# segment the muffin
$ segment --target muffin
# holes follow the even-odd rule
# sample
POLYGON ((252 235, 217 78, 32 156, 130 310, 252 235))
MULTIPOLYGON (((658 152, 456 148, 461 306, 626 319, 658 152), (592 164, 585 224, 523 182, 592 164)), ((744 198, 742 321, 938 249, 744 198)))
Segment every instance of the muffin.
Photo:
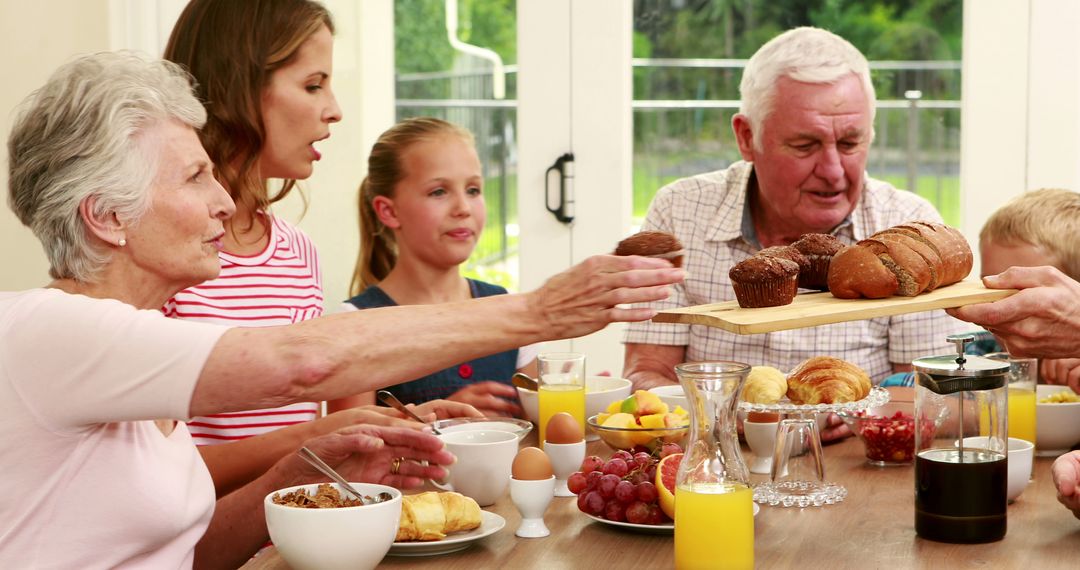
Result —
POLYGON ((676 237, 666 232, 654 231, 643 231, 626 238, 619 242, 614 252, 615 255, 634 255, 669 259, 675 267, 681 267, 683 254, 683 247, 676 237))
POLYGON ((728 273, 740 307, 747 308, 772 307, 790 304, 793 300, 798 288, 799 264, 787 259, 759 255, 751 257, 735 265, 728 273))
POLYGON ((775 257, 789 260, 799 264, 800 276, 805 272, 810 270, 810 262, 807 257, 792 246, 773 246, 760 251, 755 255, 760 256, 775 257))
POLYGON ((835 237, 828 234, 811 233, 804 235, 790 246, 804 255, 808 261, 808 267, 800 273, 798 280, 799 287, 824 291, 828 290, 827 280, 829 266, 833 256, 845 245, 835 237))

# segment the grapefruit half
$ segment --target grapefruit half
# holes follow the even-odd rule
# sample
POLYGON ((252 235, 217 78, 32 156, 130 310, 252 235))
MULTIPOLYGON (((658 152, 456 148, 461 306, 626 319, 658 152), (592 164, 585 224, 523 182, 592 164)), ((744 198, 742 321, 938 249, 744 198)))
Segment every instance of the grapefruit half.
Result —
POLYGON ((674 519, 675 515, 675 485, 677 473, 684 453, 675 453, 661 459, 657 467, 655 480, 655 484, 658 494, 660 508, 669 518, 674 519))

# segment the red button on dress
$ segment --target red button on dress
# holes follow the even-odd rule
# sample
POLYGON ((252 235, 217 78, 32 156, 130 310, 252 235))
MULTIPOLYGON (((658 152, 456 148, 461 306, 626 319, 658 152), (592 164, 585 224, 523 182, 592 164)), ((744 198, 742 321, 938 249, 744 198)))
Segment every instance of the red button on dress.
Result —
POLYGON ((473 369, 471 365, 466 363, 459 366, 458 372, 460 377, 466 379, 470 378, 473 374, 473 369))

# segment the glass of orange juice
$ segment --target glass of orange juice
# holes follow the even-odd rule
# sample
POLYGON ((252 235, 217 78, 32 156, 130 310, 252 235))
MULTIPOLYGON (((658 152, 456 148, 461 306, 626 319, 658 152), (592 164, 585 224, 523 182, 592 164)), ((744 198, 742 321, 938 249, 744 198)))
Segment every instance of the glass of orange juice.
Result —
POLYGON ((546 427, 551 417, 560 412, 567 412, 576 419, 584 437, 585 413, 585 354, 571 352, 553 352, 538 354, 539 382, 538 393, 539 439, 542 447, 546 439, 546 427))
POLYGON ((1009 361, 1010 365, 1010 370, 1008 374, 1008 437, 1022 439, 1035 443, 1036 435, 1036 391, 1038 364, 1037 359, 1031 358, 1015 357, 1003 352, 986 354, 987 358, 1009 361))

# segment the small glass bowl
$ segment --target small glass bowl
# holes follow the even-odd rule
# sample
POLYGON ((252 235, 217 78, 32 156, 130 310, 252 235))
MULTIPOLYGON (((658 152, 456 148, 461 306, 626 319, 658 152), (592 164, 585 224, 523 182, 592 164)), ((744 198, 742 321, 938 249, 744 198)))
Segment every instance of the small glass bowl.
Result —
POLYGON ((681 445, 689 430, 689 425, 679 427, 661 428, 623 428, 602 426, 597 421, 597 416, 593 415, 586 420, 589 426, 611 449, 632 451, 639 450, 651 452, 659 448, 665 443, 676 443, 681 445))
POLYGON ((519 442, 532 430, 533 426, 531 422, 522 419, 507 417, 480 418, 474 417, 458 417, 436 420, 432 425, 441 432, 468 431, 482 430, 505 431, 516 433, 519 442))
MULTIPOLYGON (((909 401, 895 401, 859 412, 842 412, 838 414, 852 431, 863 443, 868 463, 877 466, 898 466, 912 464, 915 452, 915 430, 914 403, 909 401)), ((940 421, 924 420, 923 431, 924 439, 932 439, 940 421)))

